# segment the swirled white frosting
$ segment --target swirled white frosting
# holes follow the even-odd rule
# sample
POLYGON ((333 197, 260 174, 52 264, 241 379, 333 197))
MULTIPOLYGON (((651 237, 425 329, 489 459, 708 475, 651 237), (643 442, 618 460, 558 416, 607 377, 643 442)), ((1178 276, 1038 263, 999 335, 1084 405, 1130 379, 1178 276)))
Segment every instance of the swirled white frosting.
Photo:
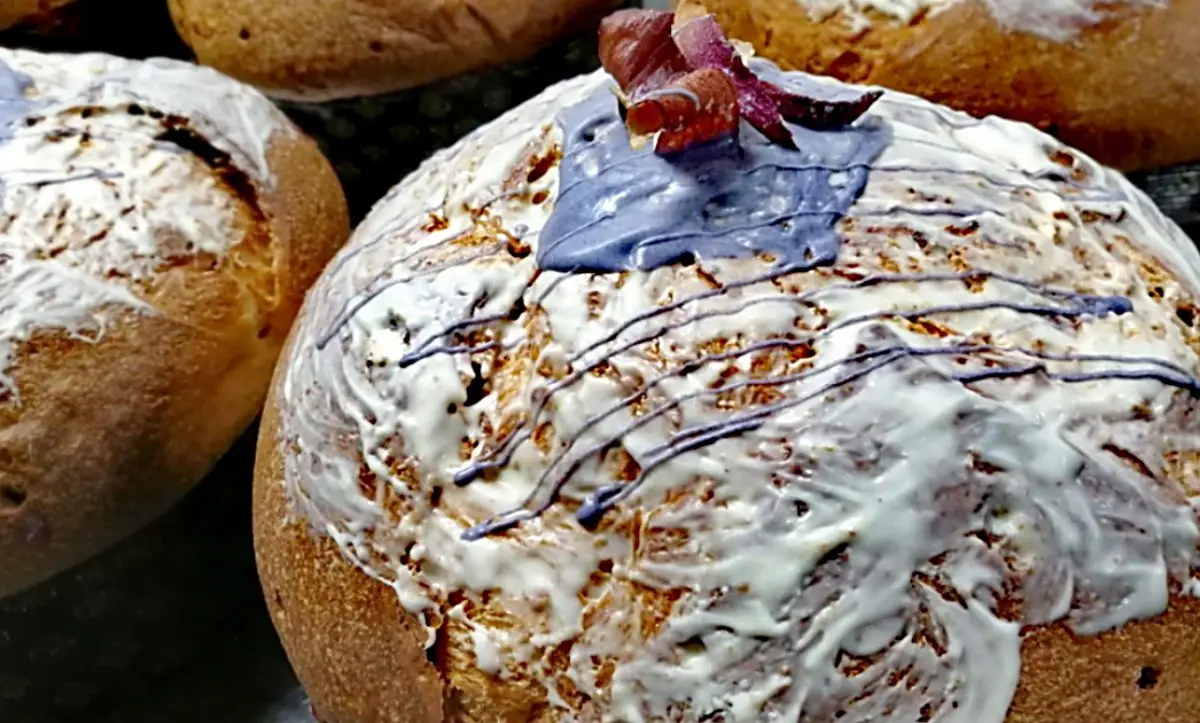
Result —
POLYGON ((922 14, 934 14, 965 2, 980 2, 985 4, 992 15, 1001 26, 1012 31, 1034 34, 1058 41, 1069 40, 1083 29, 1099 23, 1115 5, 1152 8, 1164 8, 1172 0, 1119 0, 1115 3, 1098 0, 796 0, 814 20, 822 20, 839 12, 855 31, 870 27, 873 20, 884 18, 901 23, 909 23, 922 14))
POLYGON ((887 93, 868 115, 893 135, 844 223, 842 252, 834 266, 768 279, 768 261, 751 257, 613 274, 562 274, 536 268, 539 237, 562 189, 553 157, 563 137, 555 115, 611 83, 599 73, 558 85, 432 158, 379 203, 310 294, 285 363, 279 395, 286 489, 299 514, 365 573, 394 588, 405 608, 471 654, 481 675, 536 680, 561 720, 787 722, 841 713, 843 723, 883 720, 1001 723, 1018 685, 1022 627, 1064 620, 1085 635, 1163 612, 1171 591, 1191 593, 1197 566, 1197 400, 1187 389, 1200 371, 1200 333, 1193 312, 1200 289, 1200 255, 1185 236, 1122 177, 1027 126, 995 119, 977 120, 906 95, 887 93), (573 513, 599 486, 633 480, 691 435, 765 408, 765 424, 668 457, 593 531, 580 526, 573 513), (521 505, 562 461, 578 462, 553 506, 505 534, 465 541, 468 527, 521 505), (1121 295, 1133 311, 1084 319, 1035 312, 1052 286, 1066 294, 1121 295), (486 459, 524 424, 530 431, 496 472, 460 488, 451 481, 468 463, 486 459), (1008 378, 967 377, 1033 360, 1038 370, 1008 378), (878 349, 902 350, 876 366, 866 363, 878 349), (779 347, 742 354, 751 345, 772 339, 779 347))
POLYGON ((60 330, 84 339, 97 340, 116 310, 153 311, 139 296, 135 285, 171 263, 206 253, 219 258, 242 236, 236 229, 236 201, 204 161, 176 143, 166 131, 184 129, 229 156, 229 163, 264 193, 275 183, 265 155, 271 138, 296 133, 290 122, 259 93, 209 69, 171 60, 132 61, 101 54, 62 55, 0 49, 0 205, 0 400, 13 401, 19 397, 9 374, 18 345, 40 330, 60 330))

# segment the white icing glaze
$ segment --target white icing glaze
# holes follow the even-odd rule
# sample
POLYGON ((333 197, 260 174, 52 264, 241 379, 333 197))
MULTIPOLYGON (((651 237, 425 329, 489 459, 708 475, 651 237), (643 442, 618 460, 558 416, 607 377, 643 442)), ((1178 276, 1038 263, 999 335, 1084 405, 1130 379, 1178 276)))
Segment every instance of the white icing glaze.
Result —
MULTIPOLYGON (((837 266, 717 293, 621 329, 650 309, 763 273, 765 262, 749 259, 673 268, 613 275, 535 273, 535 257, 505 254, 505 243, 537 244, 558 192, 557 170, 527 183, 530 160, 559 141, 554 113, 610 82, 599 73, 557 86, 432 158, 379 203, 309 296, 280 385, 286 490, 300 514, 366 574, 394 587, 404 607, 427 623, 431 644, 439 624, 452 625, 452 644, 473 651, 484 674, 533 676, 564 721, 598 719, 580 711, 585 697, 595 701, 604 721, 696 721, 719 709, 728 723, 790 722, 843 710, 842 723, 927 720, 943 723, 1002 723, 1019 680, 1021 627, 1064 619, 1085 635, 1163 612, 1170 589, 1196 591, 1198 512, 1188 499, 1199 482, 1162 461, 1196 449, 1197 401, 1153 378, 1067 383, 1039 376, 961 384, 948 375, 985 363, 978 355, 909 357, 832 391, 827 385, 838 364, 876 344, 936 348, 989 339, 1000 361, 1015 362, 1026 350, 1155 358, 1198 373, 1200 338, 1173 311, 1200 294, 1200 256, 1187 238, 1123 178, 1029 127, 996 119, 976 120, 909 96, 889 92, 872 110, 895 134, 849 218, 837 266), (587 460, 563 490, 562 503, 502 536, 463 541, 465 528, 521 504, 556 454, 614 440, 642 467, 677 430, 728 419, 742 405, 780 399, 812 399, 780 409, 763 428, 673 458, 592 533, 576 524, 570 508, 619 473, 622 463, 587 460), (948 276, 969 268, 990 270, 1083 293, 1125 295, 1134 312, 1076 322, 994 308, 929 314, 921 324, 873 313, 990 301, 1033 304, 1032 290, 995 278, 973 284, 948 276), (766 372, 743 357, 663 379, 638 406, 620 402, 644 384, 723 345, 789 336, 811 340, 813 357, 757 356, 773 377, 809 370, 765 401, 705 393, 722 377, 728 385, 766 372), (535 388, 604 359, 609 364, 558 391, 540 419, 550 426, 522 445, 497 476, 457 488, 451 477, 534 406, 535 388), (407 367, 395 363, 462 319, 504 313, 523 298, 521 320, 493 325, 476 343, 501 342, 504 351, 430 355, 407 367), (472 359, 493 386, 468 407, 472 359), (1142 461, 1153 482, 1110 451, 1118 448, 1142 461), (890 282, 856 287, 854 278, 883 274, 890 282), (940 216, 939 208, 975 209, 965 218, 940 216), (592 427, 585 422, 611 406, 619 412, 592 427), (918 272, 945 276, 917 282, 896 277, 918 272)), ((1094 370, 1096 362, 1046 362, 1049 371, 1094 370)))
POLYGON ((11 110, 16 102, 4 100, 13 127, 0 130, 0 199, 4 213, 0 235, 0 400, 17 394, 8 374, 18 345, 38 330, 58 329, 81 338, 97 339, 117 309, 154 311, 139 298, 135 285, 171 261, 203 253, 220 257, 237 238, 234 201, 202 161, 168 140, 155 138, 164 132, 163 114, 187 119, 188 127, 227 155, 261 192, 271 189, 275 183, 265 155, 271 137, 296 133, 293 126, 259 93, 209 69, 164 59, 137 62, 100 54, 62 55, 0 49, 0 62, 29 79, 24 110, 11 110), (143 112, 128 113, 129 104, 137 104, 143 112))
MULTIPOLYGON (((983 2, 1001 26, 1009 30, 1033 34, 1057 41, 1067 41, 1081 30, 1100 22, 1114 3, 1097 0, 796 0, 807 12, 813 20, 821 21, 839 12, 855 32, 869 27, 875 19, 882 18, 904 24, 911 22, 921 14, 936 14, 963 2, 983 2)), ((1165 8, 1170 0, 1117 0, 1117 4, 1136 7, 1165 8)))

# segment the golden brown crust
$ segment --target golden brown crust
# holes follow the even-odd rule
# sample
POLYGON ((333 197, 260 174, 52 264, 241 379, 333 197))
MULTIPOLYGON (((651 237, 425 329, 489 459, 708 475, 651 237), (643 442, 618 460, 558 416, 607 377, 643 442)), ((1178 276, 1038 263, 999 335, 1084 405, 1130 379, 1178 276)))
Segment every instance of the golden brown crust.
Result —
POLYGON ((278 415, 273 397, 268 400, 261 425, 254 491, 254 533, 258 567, 269 609, 291 663, 313 703, 313 709, 322 723, 438 723, 443 720, 441 676, 424 654, 424 632, 402 607, 394 591, 348 565, 329 538, 309 536, 305 524, 291 517, 283 486, 282 456, 278 442, 278 415))
POLYGON ((470 0, 386 2, 363 0, 347 3, 302 0, 294 2, 251 0, 168 0, 179 34, 191 46, 199 61, 255 85, 273 96, 316 101, 389 92, 416 86, 489 65, 523 58, 553 39, 594 22, 618 3, 614 0, 470 0))
POLYGON ((276 358, 306 289, 349 233, 346 205, 332 170, 311 139, 297 138, 273 142, 267 156, 280 188, 257 199, 241 197, 239 217, 246 234, 222 262, 200 256, 188 264, 160 272, 143 294, 160 314, 123 314, 108 328, 98 343, 90 344, 53 331, 42 332, 18 348, 12 376, 21 392, 21 403, 0 406, 0 588, 0 597, 19 591, 86 558, 154 518, 200 480, 257 414, 276 358))
POLYGON ((1053 42, 1031 34, 1004 31, 991 16, 984 2, 965 2, 905 26, 882 20, 867 30, 854 34, 840 15, 813 23, 797 0, 706 0, 705 5, 714 13, 730 35, 754 44, 758 52, 788 68, 832 75, 851 82, 874 84, 916 94, 979 116, 993 114, 1033 124, 1110 165, 1129 171, 1200 160, 1200 134, 1196 134, 1192 98, 1198 89, 1195 69, 1200 66, 1200 2, 1176 0, 1165 9, 1121 10, 1097 26, 1086 29, 1074 42, 1053 42))
POLYGON ((1007 723, 1054 723, 1091 717, 1111 723, 1193 723, 1200 719, 1200 654, 1200 599, 1179 597, 1173 600, 1166 614, 1093 637, 1074 636, 1061 624, 1027 633, 1023 646, 1022 682, 1007 718, 1007 723))
POLYGON ((280 368, 261 420, 254 484, 254 535, 257 564, 268 608, 290 662, 312 702, 313 711, 320 723, 551 723, 556 719, 541 690, 517 681, 501 681, 477 669, 468 647, 466 626, 445 618, 436 646, 427 654, 423 626, 400 605, 396 591, 352 566, 327 536, 310 534, 309 525, 293 516, 283 485, 283 461, 279 436, 279 414, 275 394, 280 368))

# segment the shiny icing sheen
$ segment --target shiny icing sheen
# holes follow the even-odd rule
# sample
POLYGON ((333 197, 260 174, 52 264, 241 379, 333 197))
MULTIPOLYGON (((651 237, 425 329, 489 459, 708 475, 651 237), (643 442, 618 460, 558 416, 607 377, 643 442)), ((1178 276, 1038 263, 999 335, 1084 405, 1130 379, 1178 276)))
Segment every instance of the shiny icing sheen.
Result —
POLYGON ((131 61, 100 54, 58 55, 0 49, 0 199, 4 213, 0 242, 0 402, 19 399, 9 373, 19 344, 38 331, 58 330, 95 341, 118 310, 153 313, 137 292, 137 284, 178 258, 204 253, 220 258, 241 235, 235 228, 235 202, 203 162, 172 141, 166 125, 181 122, 218 150, 260 190, 267 191, 275 184, 265 156, 270 138, 296 131, 262 95, 208 69, 170 60, 131 61))
MULTIPOLYGON (((906 95, 888 93, 853 129, 808 137, 794 156, 769 149, 768 172, 733 173, 729 155, 654 158, 620 146, 610 79, 601 72, 561 84, 433 157, 380 202, 311 292, 279 383, 286 486, 297 512, 366 574, 390 586, 435 640, 440 629, 489 676, 532 679, 562 721, 779 723, 812 720, 1001 723, 1019 682, 1021 627, 1063 620, 1085 635, 1163 612, 1171 595, 1194 592, 1200 537, 1195 497, 1200 355, 1194 308, 1200 288, 1200 254, 1127 180, 1028 127, 996 119, 976 120, 906 95)), ((832 82, 778 72, 760 61, 755 70, 783 83, 832 82)))
POLYGON ((1059 41, 1068 41, 1082 30, 1101 22, 1114 7, 1122 5, 1137 8, 1164 8, 1172 0, 1118 0, 1114 2, 1099 0, 796 0, 814 20, 822 20, 839 12, 855 31, 864 29, 881 17, 900 23, 909 23, 922 14, 933 14, 965 2, 980 2, 985 4, 991 14, 1001 26, 1009 30, 1028 33, 1059 41))

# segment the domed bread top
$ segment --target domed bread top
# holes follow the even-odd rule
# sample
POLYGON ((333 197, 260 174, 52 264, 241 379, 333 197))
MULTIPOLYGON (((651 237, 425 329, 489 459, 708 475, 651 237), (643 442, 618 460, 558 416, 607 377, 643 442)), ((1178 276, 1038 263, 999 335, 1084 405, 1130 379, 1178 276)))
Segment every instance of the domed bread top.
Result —
POLYGON ((23 589, 86 558, 148 522, 197 483, 259 412, 275 361, 306 289, 348 234, 346 206, 334 172, 317 148, 258 92, 210 70, 170 60, 131 61, 100 54, 69 55, 0 50, 0 433, 0 597, 23 589))
POLYGON ((137 292, 137 285, 165 269, 203 255, 219 258, 241 239, 234 199, 219 186, 225 182, 244 195, 272 190, 275 180, 265 154, 271 140, 296 137, 294 126, 260 94, 209 69, 164 59, 135 62, 101 54, 59 55, 0 49, 0 187, 5 214, 0 252, 0 393, 20 395, 8 376, 16 346, 36 332, 54 329, 85 337, 97 337, 118 311, 156 312, 137 292), (175 243, 162 243, 166 233, 175 243))
POLYGON ((938 13, 960 4, 977 2, 985 6, 998 23, 1006 29, 1038 35, 1052 40, 1067 41, 1084 28, 1098 24, 1116 11, 1127 9, 1164 8, 1171 0, 811 0, 791 0, 803 8, 813 21, 821 21, 838 14, 855 30, 861 30, 880 20, 898 24, 909 24, 922 17, 938 13))
MULTIPOLYGON (((367 576, 394 589, 402 605, 423 626, 457 711, 446 720, 787 721, 1001 723, 1019 685, 1023 627, 1061 622, 1087 636, 1164 612, 1170 595, 1196 595, 1200 413, 1200 254, 1125 178, 1029 127, 993 118, 981 120, 890 91, 853 127, 823 133, 792 127, 798 151, 781 151, 745 127, 740 146, 719 143, 668 157, 630 147, 609 76, 598 73, 555 86, 428 161, 380 202, 313 289, 277 375, 275 397, 282 478, 260 475, 258 485, 282 485, 296 514, 367 576)), ((755 72, 791 88, 847 86, 754 62, 755 72)), ((293 626, 290 651, 305 644, 293 626)))

